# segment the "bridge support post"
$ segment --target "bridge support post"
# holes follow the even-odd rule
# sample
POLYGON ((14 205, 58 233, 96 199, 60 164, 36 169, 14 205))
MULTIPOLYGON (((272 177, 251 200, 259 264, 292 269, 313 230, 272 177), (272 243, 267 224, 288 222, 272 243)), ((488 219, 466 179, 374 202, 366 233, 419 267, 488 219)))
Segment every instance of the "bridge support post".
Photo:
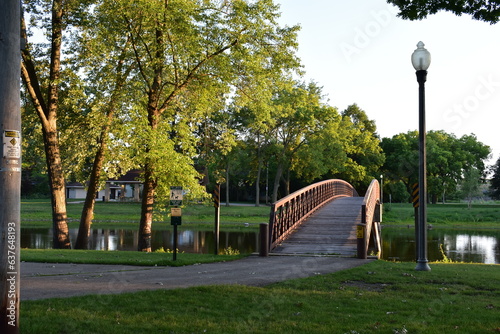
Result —
POLYGON ((366 229, 366 224, 358 224, 357 227, 357 255, 358 259, 367 259, 366 236, 367 236, 366 229))
POLYGON ((260 226, 260 243, 259 256, 264 257, 270 256, 269 255, 269 225, 266 223, 261 223, 260 226))
POLYGON ((357 255, 359 259, 367 259, 367 235, 366 212, 366 205, 362 205, 361 208, 361 224, 357 224, 357 255))

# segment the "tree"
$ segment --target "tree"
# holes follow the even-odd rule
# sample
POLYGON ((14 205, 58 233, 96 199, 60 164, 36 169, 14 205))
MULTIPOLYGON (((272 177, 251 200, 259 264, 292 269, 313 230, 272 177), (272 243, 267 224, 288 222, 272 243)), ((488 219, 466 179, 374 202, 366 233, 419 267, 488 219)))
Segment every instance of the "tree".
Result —
POLYGON ((481 195, 480 187, 482 183, 481 180, 482 173, 476 168, 469 168, 464 171, 463 179, 460 184, 462 194, 467 200, 469 210, 472 206, 472 200, 476 197, 481 195))
POLYGON ((340 178, 351 181, 355 187, 359 189, 364 186, 368 186, 372 179, 379 176, 379 171, 384 162, 385 158, 380 145, 380 139, 376 132, 376 126, 375 121, 369 119, 364 111, 358 105, 354 104, 349 106, 341 113, 343 123, 342 127, 345 133, 344 146, 348 157, 345 170, 339 176, 340 178))
POLYGON ((272 115, 271 101, 270 98, 262 98, 261 94, 259 101, 251 101, 259 103, 250 103, 241 107, 237 108, 235 115, 236 123, 236 129, 241 139, 240 147, 246 151, 247 159, 250 159, 250 163, 245 166, 249 174, 249 180, 254 181, 255 191, 255 205, 260 206, 260 192, 261 174, 265 164, 270 156, 270 149, 275 120, 272 115))
POLYGON ((458 1, 440 0, 388 0, 388 2, 397 6, 400 11, 399 16, 405 19, 416 20, 420 20, 441 10, 449 11, 459 16, 463 14, 470 14, 474 19, 487 22, 494 24, 498 22, 500 14, 500 1, 496 0, 462 0, 458 1))
MULTIPOLYGON (((33 45, 28 43, 26 48, 22 49, 22 56, 21 73, 23 81, 39 119, 42 129, 45 154, 51 194, 53 229, 53 248, 71 248, 67 223, 67 217, 65 197, 65 179, 59 139, 58 118, 60 103, 60 87, 62 80, 61 56, 62 52, 63 32, 69 26, 74 14, 83 11, 83 5, 78 1, 70 1, 54 0, 45 2, 41 1, 33 1, 27 8, 35 22, 40 23, 50 37, 50 46, 47 50, 35 49, 33 45), (49 63, 46 68, 43 62, 45 50, 48 54, 49 63), (48 23, 43 16, 43 12, 50 12, 52 16, 48 23), (36 55, 42 55, 37 66, 36 55), (48 69, 48 74, 43 70, 48 69)), ((23 39, 28 40, 25 22, 23 17, 23 39)))
POLYGON ((307 141, 307 138, 321 129, 323 124, 323 119, 330 116, 328 112, 333 110, 325 108, 321 101, 321 88, 317 86, 314 82, 308 84, 298 83, 289 88, 285 88, 275 93, 272 103, 273 109, 274 128, 272 141, 274 146, 277 169, 275 173, 272 200, 274 203, 278 198, 278 191, 281 179, 283 176, 285 181, 285 195, 289 194, 290 172, 297 161, 297 153, 307 141))
MULTIPOLYGON (((489 156, 490 148, 477 140, 473 134, 463 136, 459 138, 452 134, 448 134, 443 131, 428 131, 427 136, 427 164, 429 197, 435 203, 438 197, 455 190, 468 169, 474 168, 484 174, 485 168, 484 162, 489 156)), ((383 168, 387 181, 402 181, 406 186, 408 193, 411 194, 413 184, 418 182, 418 131, 411 131, 405 134, 399 134, 390 138, 383 138, 382 147, 386 156, 386 162, 383 168)))
MULTIPOLYGON (((83 70, 88 68, 92 69, 85 73, 88 94, 91 100, 88 113, 85 118, 84 123, 75 124, 78 129, 87 131, 87 135, 82 137, 92 139, 82 143, 80 139, 75 142, 75 146, 88 147, 81 159, 75 163, 80 166, 86 163, 89 167, 81 178, 83 184, 87 180, 87 192, 80 219, 79 231, 75 245, 75 249, 87 249, 97 193, 101 184, 101 179, 107 156, 111 160, 108 148, 112 137, 117 138, 117 128, 126 106, 123 99, 128 96, 123 90, 126 80, 132 69, 128 55, 130 43, 127 39, 113 43, 109 41, 112 36, 107 36, 103 39, 84 35, 84 37, 74 42, 73 46, 77 51, 72 60, 73 65, 83 70), (101 66, 95 67, 95 63, 99 63, 102 59, 106 59, 107 63, 114 66, 101 66), (91 158, 90 153, 94 153, 92 162, 87 161, 91 158)), ((113 155, 120 166, 118 173, 113 173, 108 169, 106 175, 110 177, 126 173, 130 164, 128 159, 122 154, 116 154, 120 151, 114 143, 113 155)), ((73 158, 78 155, 73 152, 73 158)), ((83 167, 78 170, 85 170, 83 167)))
POLYGON ((168 185, 182 185, 189 188, 191 194, 199 194, 201 190, 198 184, 199 174, 192 165, 198 141, 196 130, 200 119, 206 119, 208 96, 228 96, 232 92, 247 88, 248 83, 265 77, 282 75, 298 65, 294 55, 297 27, 279 27, 276 22, 278 7, 271 0, 222 2, 218 1, 172 1, 130 0, 114 1, 102 0, 94 11, 106 25, 95 28, 108 30, 111 35, 119 33, 130 39, 136 70, 131 72, 127 89, 134 90, 133 110, 137 113, 132 117, 135 126, 131 147, 144 171, 144 185, 140 224, 139 251, 150 251, 154 202, 168 193, 168 185), (198 103, 194 97, 205 97, 198 103))
POLYGON ((405 186, 408 194, 411 194, 413 184, 418 182, 418 131, 411 131, 395 135, 391 138, 382 138, 381 146, 386 158, 385 162, 382 168, 386 183, 390 182, 395 183, 402 182, 405 186))
POLYGON ((317 131, 307 134, 304 145, 297 151, 297 158, 293 166, 293 170, 297 177, 308 183, 334 175, 338 175, 346 170, 348 163, 348 157, 345 149, 347 145, 345 136, 346 130, 343 125, 342 118, 336 108, 327 105, 323 105, 320 110, 322 117, 317 131))
POLYGON ((496 162, 491 168, 493 174, 492 178, 490 182, 490 186, 489 191, 490 189, 490 195, 493 199, 500 200, 500 157, 496 162))

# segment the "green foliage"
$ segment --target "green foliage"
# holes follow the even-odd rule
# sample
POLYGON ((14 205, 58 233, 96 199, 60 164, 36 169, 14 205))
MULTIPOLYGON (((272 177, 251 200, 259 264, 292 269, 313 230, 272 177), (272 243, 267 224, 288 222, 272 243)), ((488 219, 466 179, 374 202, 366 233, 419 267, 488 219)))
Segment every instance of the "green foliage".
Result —
MULTIPOLYGON (((444 226, 449 227, 488 228, 498 228, 498 218, 500 214, 500 206, 498 203, 482 204, 474 204, 470 210, 465 202, 460 204, 454 203, 452 204, 432 204, 428 205, 427 210, 428 221, 436 227, 444 226)), ((385 224, 390 225, 409 225, 413 226, 414 222, 414 207, 410 204, 391 203, 393 204, 384 203, 384 207, 390 206, 390 210, 385 212, 383 219, 385 224)))
POLYGON ((386 159, 380 145, 380 140, 376 132, 376 128, 375 121, 369 120, 364 110, 361 109, 355 104, 349 106, 346 110, 342 112, 343 122, 342 127, 346 133, 344 138, 345 148, 348 158, 348 162, 344 173, 340 174, 340 178, 350 181, 360 191, 362 187, 368 185, 373 178, 378 178, 380 169, 386 159))
POLYGON ((495 164, 495 165, 491 167, 491 170, 493 174, 490 183, 490 189, 489 187, 490 192, 490 196, 495 199, 500 199, 500 157, 495 164))
POLYGON ((462 181, 460 184, 460 188, 462 195, 467 201, 469 209, 471 208, 473 198, 482 195, 480 190, 481 180, 481 172, 475 168, 471 168, 464 171, 464 176, 462 181))
POLYGON ((469 0, 465 1, 429 0, 388 0, 388 2, 397 6, 400 11, 399 16, 405 19, 416 20, 420 20, 441 10, 449 11, 456 15, 460 16, 463 14, 470 14, 474 19, 487 22, 494 24, 498 22, 500 14, 500 2, 497 0, 477 0, 473 1, 469 0))
POLYGON ((440 252, 442 256, 443 259, 440 261, 438 262, 447 263, 453 263, 453 260, 452 260, 446 256, 446 254, 443 248, 443 244, 440 244, 439 246, 440 252))
POLYGON ((226 248, 224 248, 221 252, 220 250, 220 255, 226 255, 231 256, 240 255, 240 251, 236 249, 234 249, 230 246, 226 248))
MULTIPOLYGON (((160 253, 173 254, 174 252, 175 251, 168 248, 166 250, 162 247, 159 248, 154 251, 156 253, 160 253)), ((182 253, 180 254, 184 253, 183 251, 179 251, 178 247, 177 249, 176 247, 176 253, 182 253)))
MULTIPOLYGON (((468 169, 475 168, 480 171, 481 177, 485 172, 485 160, 489 157, 490 148, 477 140, 475 135, 465 135, 459 138, 443 131, 428 131, 427 136, 427 164, 429 197, 434 204, 438 199, 455 192, 468 169)), ((392 137, 383 139, 381 145, 386 157, 386 161, 383 167, 383 171, 387 182, 403 182, 411 195, 412 184, 418 183, 419 144, 417 131, 410 131, 405 134, 399 134, 392 137)))

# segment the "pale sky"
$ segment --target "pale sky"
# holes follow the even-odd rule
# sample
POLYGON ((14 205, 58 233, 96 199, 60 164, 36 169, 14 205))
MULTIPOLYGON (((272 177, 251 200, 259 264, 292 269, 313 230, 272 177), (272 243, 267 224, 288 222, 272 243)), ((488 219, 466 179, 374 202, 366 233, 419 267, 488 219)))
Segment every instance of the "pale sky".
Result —
POLYGON ((330 105, 337 107, 341 111, 354 102, 366 112, 369 118, 375 120, 380 137, 391 137, 396 134, 418 129, 418 85, 410 57, 419 41, 423 41, 432 58, 426 82, 426 108, 427 130, 442 130, 460 137, 465 134, 475 134, 479 141, 491 147, 493 155, 488 164, 494 164, 500 156, 500 24, 495 25, 473 20, 468 14, 458 17, 448 12, 441 12, 421 21, 408 21, 396 17, 397 9, 383 0, 353 0, 349 1, 315 0, 276 0, 281 6, 282 17, 279 22, 283 25, 300 25, 298 54, 304 66, 306 81, 313 80, 323 87, 323 93, 328 95, 330 105))

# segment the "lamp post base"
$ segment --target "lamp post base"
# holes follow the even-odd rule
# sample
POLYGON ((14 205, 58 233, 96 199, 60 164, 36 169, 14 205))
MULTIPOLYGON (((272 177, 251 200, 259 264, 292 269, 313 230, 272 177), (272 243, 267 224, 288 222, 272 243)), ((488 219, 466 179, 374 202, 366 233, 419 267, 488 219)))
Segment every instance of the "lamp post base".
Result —
POLYGON ((431 269, 429 265, 428 266, 428 261, 422 260, 424 261, 421 260, 417 261, 417 266, 415 268, 416 271, 431 271, 431 269))

